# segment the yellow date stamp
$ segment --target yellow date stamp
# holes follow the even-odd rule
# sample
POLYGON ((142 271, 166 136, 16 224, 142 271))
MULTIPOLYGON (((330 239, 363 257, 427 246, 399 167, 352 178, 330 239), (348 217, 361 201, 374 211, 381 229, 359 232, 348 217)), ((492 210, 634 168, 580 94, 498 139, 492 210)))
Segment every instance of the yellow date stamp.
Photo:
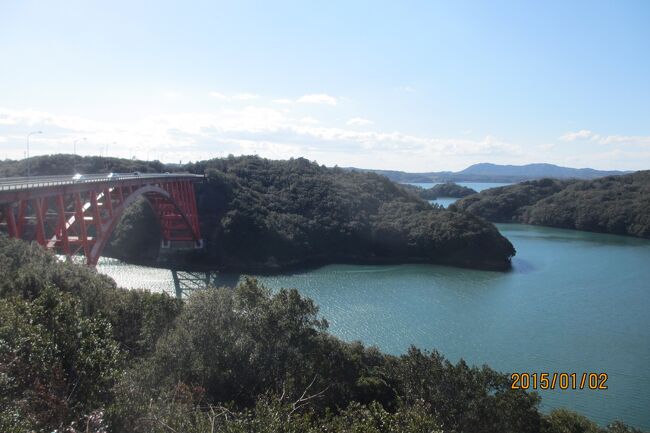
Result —
POLYGON ((540 373, 519 373, 515 372, 510 375, 511 383, 511 389, 532 390, 553 390, 557 389, 566 390, 581 390, 585 389, 594 390, 604 390, 608 389, 607 383, 608 377, 607 373, 586 372, 580 373, 557 372, 549 373, 544 372, 540 373))

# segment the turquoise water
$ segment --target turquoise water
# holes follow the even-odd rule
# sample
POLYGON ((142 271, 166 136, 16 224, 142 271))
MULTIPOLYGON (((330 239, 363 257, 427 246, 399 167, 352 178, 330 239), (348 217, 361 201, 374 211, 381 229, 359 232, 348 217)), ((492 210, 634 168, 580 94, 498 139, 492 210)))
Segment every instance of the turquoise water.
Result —
POLYGON ((460 199, 456 198, 441 197, 441 198, 436 199, 432 200, 428 200, 430 203, 435 204, 441 205, 442 207, 446 208, 450 205, 460 199))
MULTIPOLYGON (((333 265, 314 270, 260 279, 272 288, 295 287, 318 303, 322 315, 328 320, 332 333, 348 341, 359 340, 393 354, 404 353, 411 344, 427 349, 436 349, 452 360, 463 358, 474 364, 487 364, 500 371, 543 372, 606 372, 609 376, 607 391, 575 390, 542 392, 543 408, 566 407, 577 410, 604 425, 618 418, 638 427, 650 428, 650 241, 624 237, 529 226, 507 224, 498 226, 517 248, 513 271, 506 273, 477 271, 434 265, 366 266, 333 265)), ((156 270, 145 275, 143 268, 106 261, 98 269, 112 276, 122 285, 130 287, 147 286, 150 280, 160 287, 171 287, 170 271, 156 270)))
MULTIPOLYGON (((478 182, 457 182, 458 185, 465 186, 473 189, 478 192, 486 189, 509 185, 512 183, 478 182)), ((446 208, 451 204, 455 202, 459 198, 442 197, 435 200, 429 200, 430 203, 435 203, 440 205, 446 208)), ((423 188, 430 188, 441 183, 409 183, 412 185, 419 186, 423 188)))

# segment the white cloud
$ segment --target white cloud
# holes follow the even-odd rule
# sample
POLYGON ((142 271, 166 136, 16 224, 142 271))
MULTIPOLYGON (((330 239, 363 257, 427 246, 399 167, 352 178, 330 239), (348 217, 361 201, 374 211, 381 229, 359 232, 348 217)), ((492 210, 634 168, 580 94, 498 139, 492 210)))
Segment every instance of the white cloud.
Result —
POLYGON ((398 90, 408 93, 413 93, 415 92, 415 88, 409 85, 404 85, 402 86, 398 86, 397 89, 398 90))
POLYGON ((577 155, 570 152, 571 146, 562 146, 545 143, 527 148, 490 135, 476 137, 459 134, 455 138, 410 134, 399 131, 378 131, 368 124, 365 129, 358 129, 358 121, 342 127, 332 127, 312 117, 294 114, 282 107, 248 105, 241 107, 225 107, 211 111, 166 113, 116 122, 98 121, 90 118, 26 109, 0 108, 0 158, 23 158, 27 131, 43 130, 43 134, 31 137, 30 150, 32 155, 72 152, 72 141, 85 136, 88 140, 76 148, 80 155, 99 154, 107 143, 112 156, 160 159, 169 162, 196 160, 242 154, 255 153, 268 158, 279 159, 302 156, 329 165, 352 166, 419 171, 456 170, 476 162, 489 162, 519 164, 540 161, 540 154, 547 161, 561 164, 626 169, 642 168, 650 153, 650 136, 577 134, 588 143, 605 147, 595 147, 593 152, 577 155))
POLYGON ((320 104, 332 105, 333 106, 337 104, 337 100, 335 97, 325 94, 307 94, 298 98, 297 102, 301 103, 320 104))
POLYGON ((163 92, 163 96, 166 98, 171 99, 177 99, 183 96, 182 92, 171 90, 169 91, 163 92))
POLYGON ((320 123, 317 119, 314 118, 309 116, 305 116, 305 117, 300 118, 300 122, 306 124, 312 124, 312 125, 320 123))
POLYGON ((587 140, 594 143, 604 145, 624 145, 633 146, 650 147, 650 136, 611 135, 606 135, 598 134, 586 129, 575 132, 569 132, 561 136, 559 139, 563 141, 568 141, 587 140))
POLYGON ((209 95, 210 96, 216 99, 223 100, 227 100, 228 98, 227 96, 222 93, 214 91, 212 92, 210 92, 209 95))
POLYGON ((233 99, 238 100, 251 100, 259 98, 259 95, 251 93, 240 93, 233 96, 233 99))
POLYGON ((576 132, 568 132, 561 136, 559 139, 563 141, 573 141, 581 139, 585 139, 589 138, 594 134, 589 130, 583 129, 576 132))
POLYGON ((547 151, 553 149, 557 146, 556 143, 544 143, 538 146, 540 150, 545 151, 547 151))
POLYGON ((273 99, 274 103, 283 105, 287 105, 295 103, 317 104, 332 105, 332 106, 337 105, 339 99, 324 93, 318 94, 307 94, 303 95, 296 99, 284 98, 279 98, 273 99))
POLYGON ((367 126, 372 125, 375 123, 374 122, 368 119, 363 118, 359 117, 355 117, 350 119, 346 122, 346 125, 353 126, 367 126))
POLYGON ((598 136, 598 142, 602 144, 626 144, 635 146, 650 147, 650 136, 636 136, 616 135, 602 136, 598 136))
POLYGON ((107 143, 112 156, 158 159, 173 162, 205 159, 235 154, 255 153, 274 159, 303 156, 330 165, 356 165, 367 167, 422 170, 461 168, 466 164, 466 158, 485 160, 519 154, 519 147, 490 136, 479 139, 426 137, 407 134, 400 132, 382 132, 345 127, 341 128, 321 126, 317 119, 304 116, 293 116, 284 109, 259 106, 248 106, 241 108, 224 108, 208 112, 168 113, 121 122, 101 122, 76 116, 67 116, 31 110, 0 109, 0 154, 5 158, 23 158, 25 131, 40 129, 45 132, 32 140, 31 155, 72 152, 72 142, 79 137, 88 137, 83 146, 76 146, 80 155, 99 154, 107 143))
POLYGON ((257 99, 261 96, 260 95, 251 93, 240 93, 232 95, 226 95, 219 92, 213 91, 209 92, 209 96, 216 99, 226 101, 234 100, 241 101, 247 101, 257 99))

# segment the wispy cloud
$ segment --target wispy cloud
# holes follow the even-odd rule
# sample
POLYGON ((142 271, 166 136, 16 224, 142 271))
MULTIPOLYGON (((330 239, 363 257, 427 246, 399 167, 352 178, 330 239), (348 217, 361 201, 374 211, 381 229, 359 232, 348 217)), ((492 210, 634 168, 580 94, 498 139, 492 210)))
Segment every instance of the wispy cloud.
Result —
POLYGON ((177 99, 183 96, 183 93, 179 91, 174 90, 171 90, 163 92, 163 97, 167 98, 168 99, 177 99))
POLYGON ((606 135, 598 134, 586 129, 583 129, 576 132, 569 132, 559 137, 560 140, 568 142, 577 141, 587 141, 604 145, 610 145, 614 144, 635 146, 650 147, 650 136, 616 135, 606 135))
POLYGON ((409 85, 401 85, 403 86, 398 86, 396 89, 403 92, 409 93, 413 93, 417 90, 415 88, 409 85))
POLYGON ((166 113, 118 122, 103 122, 84 117, 27 109, 0 108, 0 158, 23 158, 27 132, 43 129, 44 134, 32 136, 30 149, 32 155, 72 152, 72 142, 81 137, 88 137, 83 146, 76 146, 80 155, 97 155, 108 143, 111 156, 158 159, 173 162, 205 159, 236 154, 254 154, 275 159, 303 156, 330 165, 427 171, 462 168, 474 162, 520 163, 539 162, 542 153, 545 161, 576 166, 595 166, 599 168, 636 168, 650 156, 650 136, 616 135, 602 135, 586 130, 566 133, 557 142, 587 143, 599 146, 587 155, 576 156, 566 152, 569 146, 546 142, 537 146, 535 153, 495 136, 476 137, 460 134, 454 138, 411 134, 399 131, 385 132, 360 118, 350 118, 343 127, 335 127, 325 121, 283 107, 247 104, 243 107, 235 105, 211 111, 166 113))
POLYGON ((304 124, 309 124, 314 125, 320 123, 318 120, 310 116, 306 116, 301 118, 300 117, 300 122, 304 124))
POLYGON ((576 132, 568 132, 558 138, 563 141, 574 141, 580 139, 585 139, 589 138, 594 134, 589 130, 583 129, 576 132))
POLYGON ((308 94, 304 95, 297 99, 297 102, 301 103, 318 104, 332 105, 333 106, 337 104, 337 99, 334 97, 323 93, 318 94, 308 94))
POLYGON ((359 117, 355 117, 350 119, 346 122, 346 125, 351 126, 367 126, 372 125, 375 123, 374 122, 368 119, 363 118, 359 117))
POLYGON ((232 99, 239 100, 252 100, 256 99, 260 97, 258 94, 248 93, 238 93, 240 94, 235 94, 232 99))
POLYGON ((650 147, 650 136, 639 136, 617 135, 610 135, 606 136, 598 136, 598 141, 602 144, 627 144, 637 146, 650 147))
POLYGON ((224 94, 219 92, 213 91, 211 92, 209 92, 209 96, 213 97, 213 98, 221 100, 226 100, 230 98, 224 94))
POLYGON ((98 154, 104 143, 111 143, 110 152, 113 156, 159 159, 167 161, 194 160, 225 156, 229 154, 247 154, 254 153, 271 158, 286 158, 302 156, 330 165, 354 165, 370 167, 422 170, 463 167, 469 157, 473 161, 490 160, 521 154, 519 147, 489 135, 481 139, 427 137, 397 132, 361 131, 356 128, 323 126, 313 117, 295 116, 283 109, 260 106, 249 106, 241 108, 226 108, 209 112, 169 113, 117 123, 111 122, 98 122, 80 117, 66 116, 37 111, 0 108, 0 152, 4 157, 22 158, 26 131, 32 128, 44 130, 44 134, 33 140, 32 155, 71 151, 73 141, 81 136, 88 138, 86 144, 77 150, 81 155, 98 154))
POLYGON ((258 99, 260 95, 252 93, 240 93, 232 95, 227 95, 220 92, 213 91, 209 92, 209 96, 216 99, 224 101, 248 101, 258 99))
POLYGON ((547 151, 556 148, 557 144, 555 143, 545 143, 538 145, 538 148, 543 151, 547 151))

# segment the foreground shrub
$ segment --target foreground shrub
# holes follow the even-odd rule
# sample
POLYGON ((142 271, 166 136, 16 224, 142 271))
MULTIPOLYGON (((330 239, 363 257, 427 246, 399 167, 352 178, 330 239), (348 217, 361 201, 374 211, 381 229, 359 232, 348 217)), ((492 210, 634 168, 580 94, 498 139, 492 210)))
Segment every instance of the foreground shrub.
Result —
POLYGON ((27 425, 33 428, 49 426, 61 426, 78 418, 110 400, 110 387, 118 375, 121 356, 117 343, 112 339, 111 325, 105 319, 82 317, 79 301, 70 295, 51 288, 45 288, 32 302, 17 298, 0 299, 0 365, 0 402, 3 408, 0 419, 4 424, 0 431, 11 431, 27 425))

